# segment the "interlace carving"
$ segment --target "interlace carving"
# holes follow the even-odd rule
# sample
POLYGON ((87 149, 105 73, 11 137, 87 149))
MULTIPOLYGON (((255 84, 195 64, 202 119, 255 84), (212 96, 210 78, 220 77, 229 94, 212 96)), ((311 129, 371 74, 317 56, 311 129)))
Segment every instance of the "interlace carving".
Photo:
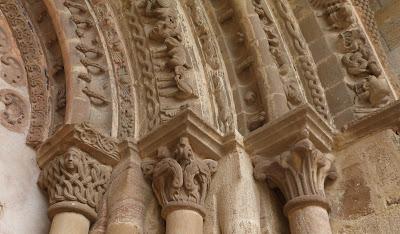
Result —
POLYGON ((216 171, 218 163, 214 160, 208 159, 203 160, 196 157, 190 145, 188 138, 182 137, 172 155, 167 147, 159 147, 156 159, 143 162, 142 169, 144 175, 152 180, 152 187, 156 197, 163 209, 163 218, 171 207, 183 207, 186 209, 193 209, 204 215, 203 207, 210 185, 212 176, 216 171))
POLYGON ((49 198, 49 202, 50 206, 62 201, 75 201, 87 205, 97 211, 98 203, 106 189, 106 187, 111 171, 111 167, 105 166, 101 164, 97 161, 89 157, 86 153, 75 147, 70 147, 65 154, 59 156, 49 162, 41 172, 38 183, 41 189, 47 191, 49 198))

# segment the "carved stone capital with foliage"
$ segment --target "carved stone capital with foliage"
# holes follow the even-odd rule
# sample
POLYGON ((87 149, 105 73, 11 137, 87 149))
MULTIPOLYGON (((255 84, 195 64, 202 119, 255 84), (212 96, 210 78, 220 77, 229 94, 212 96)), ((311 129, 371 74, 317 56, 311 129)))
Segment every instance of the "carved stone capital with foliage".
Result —
POLYGON ((297 142, 290 150, 272 158, 257 156, 253 158, 254 171, 254 175, 257 180, 266 180, 271 187, 277 187, 282 192, 286 199, 287 203, 284 209, 286 215, 292 210, 311 205, 317 205, 329 209, 329 204, 326 200, 324 190, 324 186, 326 178, 335 179, 337 175, 334 163, 334 157, 330 154, 325 154, 318 150, 308 138, 297 142))
POLYGON ((204 216, 204 210, 203 206, 211 183, 212 176, 216 171, 218 163, 210 159, 199 159, 194 153, 187 137, 182 137, 173 153, 166 147, 159 147, 155 160, 148 160, 142 163, 142 170, 145 176, 151 179, 153 191, 159 203, 162 207, 162 216, 165 218, 170 211, 178 209, 189 209, 197 211, 204 216))
POLYGON ((40 188, 47 192, 49 200, 49 216, 52 217, 58 213, 63 212, 74 212, 82 214, 92 221, 96 220, 99 201, 104 193, 111 173, 111 167, 103 165, 96 160, 90 157, 87 153, 76 147, 72 146, 63 153, 55 157, 45 165, 40 175, 38 183, 40 188))

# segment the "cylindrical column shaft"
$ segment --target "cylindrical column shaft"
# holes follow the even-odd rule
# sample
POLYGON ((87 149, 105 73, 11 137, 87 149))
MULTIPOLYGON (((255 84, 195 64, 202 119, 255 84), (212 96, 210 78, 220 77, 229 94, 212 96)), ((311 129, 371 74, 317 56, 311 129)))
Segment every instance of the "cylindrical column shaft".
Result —
POLYGON ((166 234, 203 234, 203 218, 198 212, 191 210, 180 209, 178 210, 171 211, 168 215, 167 213, 166 222, 166 234))
POLYGON ((320 206, 310 205, 312 206, 301 207, 303 208, 295 209, 291 210, 287 215, 289 220, 290 228, 292 234, 332 234, 331 230, 328 213, 326 209, 320 206))
POLYGON ((71 212, 61 212, 63 213, 56 214, 53 218, 50 231, 49 234, 88 234, 90 225, 90 221, 83 215, 77 213, 71 212))

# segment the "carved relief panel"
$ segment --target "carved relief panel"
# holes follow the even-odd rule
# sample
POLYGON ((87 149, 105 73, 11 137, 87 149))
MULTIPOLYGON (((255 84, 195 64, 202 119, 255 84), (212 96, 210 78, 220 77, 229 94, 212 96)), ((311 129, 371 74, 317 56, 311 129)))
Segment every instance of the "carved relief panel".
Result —
POLYGON ((257 73, 255 67, 255 55, 250 53, 248 41, 239 22, 231 5, 228 1, 211 1, 204 4, 213 15, 209 16, 213 19, 216 32, 221 33, 220 40, 220 50, 224 51, 223 55, 225 60, 229 79, 231 84, 235 84, 237 87, 233 94, 240 99, 235 102, 236 106, 238 126, 239 131, 243 134, 254 130, 264 125, 267 121, 266 111, 263 106, 261 93, 257 86, 257 73))
POLYGON ((156 126, 172 118, 184 109, 189 108, 200 114, 210 122, 212 121, 210 96, 205 76, 206 76, 198 49, 195 45, 192 30, 183 9, 184 4, 179 1, 127 1, 115 2, 114 6, 122 13, 129 33, 127 47, 132 50, 131 54, 137 68, 135 75, 139 78, 137 83, 140 87, 138 91, 143 102, 140 108, 146 111, 139 113, 143 120, 141 132, 143 134, 151 130, 156 126))
POLYGON ((21 133, 25 131, 29 121, 29 105, 25 96, 27 92, 26 74, 20 52, 12 35, 12 33, 7 21, 3 14, 0 11, 0 124, 8 130, 21 133))
POLYGON ((19 59, 4 59, 4 65, 14 67, 15 72, 8 74, 6 78, 12 83, 20 78, 17 77, 26 75, 31 106, 31 118, 27 141, 28 145, 36 146, 44 140, 48 133, 48 91, 45 60, 43 51, 39 42, 38 37, 33 28, 27 13, 17 0, 12 0, 8 1, 2 0, 0 2, 0 9, 8 23, 15 41, 16 48, 20 50, 21 61, 22 59, 21 67, 25 67, 25 73, 22 71, 17 69, 16 63, 19 59))
MULTIPOLYGON (((355 96, 354 101, 353 112, 356 117, 361 117, 375 111, 389 103, 392 99, 392 93, 387 78, 387 74, 384 70, 381 63, 376 55, 375 49, 370 42, 364 27, 360 23, 353 5, 358 5, 360 1, 356 1, 338 0, 325 1, 311 0, 309 1, 318 15, 322 25, 326 25, 326 31, 338 36, 331 42, 337 44, 336 51, 341 54, 341 61, 347 73, 345 81, 349 89, 352 90, 355 96)), ((371 40, 376 41, 375 36, 372 36, 371 40)), ((372 22, 371 27, 375 27, 372 22)))

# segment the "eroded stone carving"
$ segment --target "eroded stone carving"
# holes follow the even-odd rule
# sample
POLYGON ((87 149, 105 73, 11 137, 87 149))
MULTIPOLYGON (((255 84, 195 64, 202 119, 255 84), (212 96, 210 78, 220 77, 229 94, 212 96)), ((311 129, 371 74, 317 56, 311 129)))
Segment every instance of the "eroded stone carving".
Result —
POLYGON ((137 59, 138 65, 140 69, 140 76, 142 76, 146 102, 146 116, 148 120, 146 127, 148 131, 153 129, 153 128, 160 123, 160 103, 157 96, 157 85, 154 76, 153 64, 151 60, 151 56, 146 40, 147 37, 139 17, 139 11, 136 5, 130 2, 126 2, 123 6, 126 9, 125 13, 130 31, 130 35, 132 38, 131 47, 138 53, 137 59))
POLYGON ((99 202, 105 192, 112 168, 101 164, 97 161, 89 157, 87 153, 75 147, 70 147, 65 153, 55 158, 45 166, 40 175, 38 183, 41 189, 47 192, 49 199, 49 215, 53 216, 54 212, 58 212, 62 209, 70 210, 81 209, 81 213, 87 215, 89 219, 93 221, 96 217, 96 213, 98 208, 99 202), (73 204, 67 202, 75 202, 73 204))
POLYGON ((155 160, 148 160, 143 162, 142 169, 144 175, 152 180, 153 191, 159 203, 163 207, 162 216, 165 218, 169 210, 179 207, 186 209, 192 209, 197 211, 204 216, 205 215, 203 206, 211 181, 212 174, 216 172, 218 163, 210 159, 199 159, 192 150, 188 137, 181 137, 175 150, 172 155, 167 147, 159 147, 155 160))
MULTIPOLYGON (((197 94, 195 92, 195 81, 191 80, 195 77, 191 73, 191 67, 188 63, 187 51, 181 39, 183 39, 178 27, 177 17, 177 13, 172 3, 170 0, 158 1, 147 0, 142 2, 139 6, 145 8, 145 13, 146 15, 157 19, 155 24, 149 34, 150 39, 163 44, 165 46, 161 50, 153 52, 155 57, 166 57, 166 61, 165 66, 172 70, 174 74, 174 78, 177 91, 172 91, 160 92, 160 95, 167 97, 173 97, 184 100, 193 98, 197 98, 197 94)), ((161 89, 171 87, 168 85, 166 86, 159 86, 161 89)))
POLYGON ((292 14, 290 9, 287 4, 287 2, 282 0, 278 0, 276 3, 278 11, 283 20, 284 20, 286 29, 292 41, 292 45, 296 51, 296 55, 295 59, 302 74, 305 79, 304 83, 306 84, 311 96, 311 101, 317 112, 326 120, 330 120, 329 108, 328 108, 324 90, 321 84, 318 76, 317 71, 316 65, 311 55, 306 42, 301 33, 298 25, 292 14))
MULTIPOLYGON (((336 170, 334 164, 334 157, 330 154, 324 154, 317 149, 310 140, 305 139, 296 143, 291 149, 273 158, 268 158, 260 156, 253 157, 254 175, 257 180, 267 180, 270 186, 274 187, 278 187, 285 197, 288 202, 295 200, 302 199, 306 202, 307 197, 311 199, 318 199, 324 203, 327 208, 329 206, 325 198, 324 186, 326 178, 333 179, 337 178, 336 170)), ((284 208, 288 210, 288 205, 284 208)))
POLYGON ((6 89, 2 89, 4 90, 0 90, 0 123, 9 130, 19 132, 23 131, 26 126, 28 122, 28 105, 20 95, 16 92, 12 90, 6 89))
POLYGON ((28 19, 27 15, 18 3, 14 0, 0 0, 0 9, 8 21, 17 43, 25 66, 29 88, 31 105, 31 117, 30 126, 27 138, 27 143, 33 146, 35 146, 42 142, 47 133, 46 129, 48 120, 48 95, 47 84, 42 63, 43 57, 42 58, 43 52, 36 40, 36 36, 28 19))
POLYGON ((92 3, 102 30, 103 30, 106 41, 111 57, 115 71, 116 80, 119 90, 118 94, 119 96, 119 126, 118 135, 123 138, 128 137, 133 137, 135 133, 135 96, 128 70, 128 58, 127 54, 124 50, 124 45, 116 23, 111 11, 105 2, 94 2, 92 3))
POLYGON ((262 4, 261 0, 252 0, 255 11, 259 17, 263 25, 263 30, 267 37, 270 51, 275 60, 281 76, 281 80, 283 84, 288 103, 289 108, 293 108, 297 106, 303 102, 303 100, 299 85, 296 81, 294 75, 290 73, 292 73, 292 65, 289 60, 288 56, 282 45, 280 37, 278 34, 276 26, 269 11, 266 10, 262 4))
MULTIPOLYGON (((347 85, 353 90, 356 95, 355 101, 354 112, 356 117, 361 117, 378 109, 389 103, 391 98, 391 93, 390 88, 383 75, 382 69, 372 49, 368 43, 365 33, 357 21, 355 13, 350 2, 343 0, 332 0, 328 1, 310 0, 310 2, 315 8, 323 10, 322 16, 325 16, 327 23, 331 26, 331 30, 338 31, 340 51, 343 55, 342 62, 347 71, 351 79, 346 80, 347 85)), ((362 1, 353 1, 356 2, 364 2, 362 1)))

